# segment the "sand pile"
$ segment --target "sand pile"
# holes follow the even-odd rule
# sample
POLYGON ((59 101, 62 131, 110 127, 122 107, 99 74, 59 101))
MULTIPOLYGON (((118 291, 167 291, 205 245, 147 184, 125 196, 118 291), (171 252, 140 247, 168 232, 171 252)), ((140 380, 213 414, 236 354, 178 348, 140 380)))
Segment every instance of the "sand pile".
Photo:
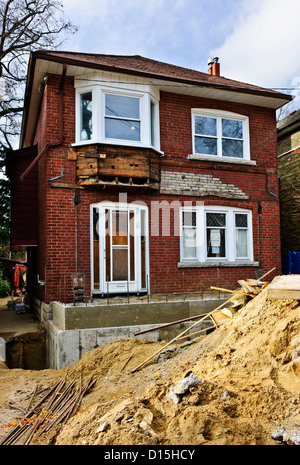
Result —
POLYGON ((54 384, 60 378, 66 375, 68 379, 86 380, 92 376, 97 380, 90 393, 84 397, 79 413, 62 426, 56 427, 32 442, 33 444, 78 445, 88 444, 119 445, 190 445, 277 444, 281 443, 300 444, 300 302, 293 300, 268 300, 265 290, 237 312, 232 320, 209 334, 181 344, 173 344, 138 370, 132 373, 133 369, 165 345, 165 342, 155 342, 144 339, 134 339, 118 340, 104 347, 100 347, 88 353, 78 362, 72 366, 59 371, 45 370, 37 372, 20 370, 9 370, 2 365, 0 369, 0 425, 9 423, 13 414, 20 417, 20 411, 11 409, 25 407, 37 383, 41 385, 54 384))

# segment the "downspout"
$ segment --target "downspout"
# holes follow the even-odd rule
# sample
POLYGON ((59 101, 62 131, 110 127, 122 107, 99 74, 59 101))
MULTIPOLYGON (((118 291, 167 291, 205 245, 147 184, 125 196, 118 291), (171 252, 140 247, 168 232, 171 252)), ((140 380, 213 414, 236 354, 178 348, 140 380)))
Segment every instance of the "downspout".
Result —
POLYGON ((269 195, 270 193, 270 195, 275 197, 278 198, 278 195, 270 191, 269 184, 269 174, 267 169, 266 171, 266 188, 269 195))
POLYGON ((49 148, 58 146, 62 144, 63 140, 63 109, 64 111, 63 104, 63 90, 66 73, 67 69, 67 65, 63 63, 63 69, 60 82, 59 93, 59 138, 57 142, 53 143, 47 143, 28 167, 22 174, 20 177, 21 181, 23 181, 37 163, 44 155, 48 150, 49 148))

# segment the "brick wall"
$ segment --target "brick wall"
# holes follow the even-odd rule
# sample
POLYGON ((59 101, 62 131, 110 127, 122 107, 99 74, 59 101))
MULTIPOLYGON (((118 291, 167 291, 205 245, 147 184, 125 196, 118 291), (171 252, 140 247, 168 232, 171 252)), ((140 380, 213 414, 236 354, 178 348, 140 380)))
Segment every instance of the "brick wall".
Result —
MULTIPOLYGON (((281 224, 281 236, 282 252, 294 251, 299 252, 300 250, 300 173, 300 152, 294 151, 279 158, 278 162, 279 166, 280 180, 280 202, 281 224)), ((289 143, 290 137, 286 137, 287 141, 286 147, 289 143)))
MULTIPOLYGON (((191 172, 196 187, 210 180, 208 192, 190 192, 186 190, 175 196, 173 190, 158 192, 127 191, 127 201, 141 200, 149 206, 151 219, 151 202, 199 201, 199 193, 205 204, 231 206, 251 209, 253 213, 253 232, 254 260, 260 262, 259 267, 247 267, 177 268, 180 257, 179 237, 172 235, 167 239, 163 236, 149 236, 151 292, 164 292, 209 289, 210 285, 235 288, 239 278, 258 277, 275 266, 280 274, 279 210, 278 198, 268 193, 267 188, 278 196, 278 180, 275 116, 272 110, 197 98, 162 92, 160 107, 161 147, 165 154, 163 180, 165 176, 181 177, 191 172), (167 166, 168 162, 185 162, 192 149, 191 107, 218 108, 248 115, 250 119, 251 158, 257 161, 257 167, 234 169, 229 165, 226 169, 202 163, 199 169, 194 162, 184 167, 167 166), (219 188, 224 188, 224 197, 212 189, 215 183, 219 188)), ((39 163, 39 241, 37 267, 40 278, 46 280, 46 286, 39 289, 39 297, 48 302, 59 299, 63 301, 72 300, 71 272, 85 272, 88 290, 90 288, 90 228, 89 224, 90 204, 106 200, 118 202, 120 190, 106 188, 82 190, 51 188, 49 180, 60 175, 64 166, 64 183, 76 184, 76 161, 67 159, 70 145, 75 139, 75 97, 72 79, 66 78, 64 89, 64 140, 62 146, 51 148, 39 163), (78 206, 73 200, 78 195, 78 206)), ((55 143, 59 135, 58 98, 59 76, 49 76, 45 92, 36 140, 41 148, 45 142, 55 143), (46 139, 41 133, 46 128, 46 139)), ((174 226, 174 213, 171 209, 171 226, 174 226)), ((179 214, 175 212, 175 224, 179 214)))

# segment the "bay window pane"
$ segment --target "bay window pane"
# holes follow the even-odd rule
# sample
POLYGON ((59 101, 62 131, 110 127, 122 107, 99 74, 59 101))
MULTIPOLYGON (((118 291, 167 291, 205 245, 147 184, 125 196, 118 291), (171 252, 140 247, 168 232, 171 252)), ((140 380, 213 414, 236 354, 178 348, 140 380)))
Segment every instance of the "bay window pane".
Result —
POLYGON ((236 257, 239 258, 248 258, 248 233, 247 229, 236 229, 236 257))
POLYGON ((227 139, 223 139, 222 142, 222 156, 239 158, 243 158, 243 141, 227 139))
POLYGON ((139 103, 139 99, 137 98, 117 95, 105 94, 105 115, 110 116, 123 117, 129 119, 140 119, 139 103))
POLYGON ((151 101, 150 104, 150 108, 151 126, 151 143, 152 147, 155 147, 156 145, 156 109, 155 105, 153 101, 151 101))
POLYGON ((127 120, 109 118, 105 118, 105 137, 108 138, 128 140, 136 141, 140 141, 140 122, 127 120))
POLYGON ((195 134, 199 135, 216 136, 217 134, 217 126, 216 119, 214 118, 205 117, 199 116, 195 116, 195 134))
POLYGON ((195 136, 195 149, 196 153, 210 155, 217 155, 217 139, 213 138, 195 136))
POLYGON ((87 92, 89 93, 82 94, 80 98, 81 123, 80 134, 80 140, 90 140, 92 137, 92 92, 87 92))
POLYGON ((229 119, 222 119, 222 136, 224 137, 242 139, 243 137, 243 122, 241 121, 229 119))

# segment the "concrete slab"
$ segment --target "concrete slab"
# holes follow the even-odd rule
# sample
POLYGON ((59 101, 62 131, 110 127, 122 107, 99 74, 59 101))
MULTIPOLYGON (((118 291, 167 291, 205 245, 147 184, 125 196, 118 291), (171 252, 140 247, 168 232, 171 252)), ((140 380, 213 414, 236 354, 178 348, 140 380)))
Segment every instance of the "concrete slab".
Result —
POLYGON ((267 288, 267 297, 271 299, 291 299, 300 300, 300 275, 282 275, 284 276, 279 276, 274 279, 267 288))

